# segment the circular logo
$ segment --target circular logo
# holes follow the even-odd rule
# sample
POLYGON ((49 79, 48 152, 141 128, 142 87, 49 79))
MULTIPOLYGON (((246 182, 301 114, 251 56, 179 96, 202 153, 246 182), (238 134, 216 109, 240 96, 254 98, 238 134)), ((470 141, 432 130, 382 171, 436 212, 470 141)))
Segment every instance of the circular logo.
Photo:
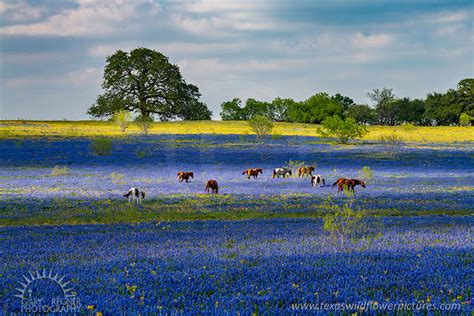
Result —
POLYGON ((14 296, 21 299, 21 312, 30 313, 73 312, 79 312, 81 307, 79 300, 76 296, 76 292, 72 292, 72 288, 68 287, 69 281, 65 281, 64 276, 60 276, 58 273, 54 274, 52 270, 46 271, 45 269, 40 273, 39 271, 33 272, 29 271, 29 275, 23 275, 23 282, 18 282, 22 288, 15 288, 19 293, 14 296))

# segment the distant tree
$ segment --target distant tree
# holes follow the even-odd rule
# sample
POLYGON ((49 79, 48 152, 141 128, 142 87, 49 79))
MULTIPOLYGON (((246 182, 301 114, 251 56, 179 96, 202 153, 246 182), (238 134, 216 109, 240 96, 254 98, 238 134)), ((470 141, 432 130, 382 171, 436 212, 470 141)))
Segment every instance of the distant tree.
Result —
POLYGON ((457 124, 459 120, 460 114, 463 113, 463 107, 459 100, 458 95, 456 91, 451 89, 444 93, 432 93, 428 94, 425 103, 425 111, 423 115, 424 119, 437 125, 450 125, 457 124))
POLYGON ((261 138, 270 134, 274 126, 274 124, 271 120, 264 116, 260 115, 256 115, 248 121, 248 123, 251 128, 258 138, 261 138))
POLYGON ((258 116, 267 116, 269 106, 269 102, 259 101, 257 100, 252 98, 248 98, 246 102, 244 109, 244 115, 246 120, 252 119, 253 117, 258 116))
POLYGON ((153 122, 153 118, 150 116, 145 116, 141 114, 135 118, 135 122, 141 131, 141 132, 143 135, 147 135, 150 127, 152 126, 153 122))
MULTIPOLYGON (((197 87, 186 83, 182 77, 178 67, 170 63, 167 57, 156 51, 145 48, 136 48, 129 53, 119 50, 106 58, 102 88, 106 91, 101 95, 99 95, 95 104, 89 108, 88 114, 94 117, 109 117, 119 110, 124 110, 137 113, 144 117, 157 116, 162 120, 168 120, 176 118, 182 118, 188 106, 194 107, 193 102, 199 102, 200 93, 197 87)), ((201 105, 198 109, 203 110, 205 106, 201 105)))
POLYGON ((323 126, 317 130, 321 136, 326 137, 335 137, 340 144, 346 144, 352 139, 359 138, 363 136, 368 132, 365 127, 358 125, 354 119, 350 117, 345 119, 345 120, 336 115, 326 118, 322 123, 323 126))
POLYGON ((267 117, 268 117, 272 120, 278 122, 282 122, 287 121, 288 117, 288 112, 290 107, 296 104, 296 103, 293 99, 289 98, 284 98, 276 97, 268 106, 268 110, 267 117))
POLYGON ((358 124, 368 125, 372 125, 376 123, 377 118, 377 114, 375 110, 367 105, 363 104, 360 105, 357 104, 350 106, 345 113, 345 117, 353 117, 358 124))
POLYGON ((187 84, 183 85, 184 89, 181 93, 183 100, 183 106, 178 109, 177 116, 185 120, 210 120, 212 116, 212 111, 209 110, 206 104, 200 101, 201 95, 198 88, 193 85, 187 84))
POLYGON ((234 120, 243 120, 244 118, 243 108, 241 107, 242 101, 238 98, 234 98, 233 100, 224 102, 220 105, 222 110, 220 113, 221 118, 225 121, 234 120))
POLYGON ((121 132, 125 132, 125 131, 130 124, 130 123, 132 119, 132 115, 128 111, 124 110, 119 110, 121 111, 116 112, 112 115, 112 119, 120 128, 121 132))
POLYGON ((396 109, 393 103, 395 99, 395 95, 393 94, 393 90, 388 88, 383 88, 381 89, 373 89, 372 92, 367 93, 367 95, 374 103, 375 108, 377 113, 377 119, 379 124, 384 125, 396 125, 396 109))
POLYGON ((312 96, 306 100, 302 102, 296 103, 289 108, 288 115, 289 121, 293 122, 308 123, 320 123, 326 118, 335 115, 342 116, 343 112, 343 106, 332 98, 326 93, 319 93, 312 96))
POLYGON ((355 102, 350 97, 344 96, 338 93, 333 96, 332 95, 332 99, 342 105, 344 111, 348 110, 350 107, 355 105, 355 102))
POLYGON ((388 125, 399 125, 403 123, 411 123, 417 125, 422 125, 424 122, 423 115, 425 110, 424 101, 416 99, 411 101, 409 98, 403 98, 401 99, 396 99, 387 104, 385 107, 386 112, 385 112, 388 125))
POLYGON ((459 101, 461 104, 464 112, 468 113, 470 116, 474 116, 474 79, 470 78, 466 79, 464 79, 459 82, 457 86, 457 92, 459 99, 459 101))

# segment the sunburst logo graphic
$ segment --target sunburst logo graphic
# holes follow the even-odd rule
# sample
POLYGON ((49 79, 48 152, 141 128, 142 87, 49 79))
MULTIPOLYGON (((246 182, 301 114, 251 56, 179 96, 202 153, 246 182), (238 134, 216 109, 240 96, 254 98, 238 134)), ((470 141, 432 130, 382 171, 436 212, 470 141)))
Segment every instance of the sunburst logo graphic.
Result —
POLYGON ((68 286, 70 282, 65 280, 65 277, 53 272, 53 270, 49 270, 43 269, 42 273, 38 270, 34 272, 29 271, 28 275, 23 275, 23 281, 17 282, 22 286, 15 289, 20 293, 14 295, 21 299, 21 312, 31 313, 70 312, 79 312, 81 307, 79 300, 76 296, 76 292, 72 292, 72 288, 68 286))

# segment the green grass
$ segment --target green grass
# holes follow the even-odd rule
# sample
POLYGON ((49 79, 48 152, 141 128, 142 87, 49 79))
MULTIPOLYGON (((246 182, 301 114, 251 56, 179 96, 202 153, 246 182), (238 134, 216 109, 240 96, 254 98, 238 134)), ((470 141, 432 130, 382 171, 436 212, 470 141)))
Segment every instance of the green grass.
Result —
MULTIPOLYGON (((302 209, 301 200, 305 196, 282 196, 248 197, 242 200, 238 200, 231 196, 212 196, 199 195, 191 197, 184 197, 171 196, 163 198, 144 201, 143 205, 130 204, 125 201, 106 200, 83 204, 84 201, 61 199, 53 199, 50 204, 39 211, 32 212, 25 207, 13 207, 1 210, 0 226, 55 225, 136 223, 147 222, 175 221, 216 220, 236 220, 282 218, 320 218, 332 211, 323 205, 323 203, 302 209), (285 203, 280 203, 282 198, 285 203)), ((409 216, 432 215, 473 215, 471 210, 415 210, 381 209, 366 212, 371 216, 409 216)))

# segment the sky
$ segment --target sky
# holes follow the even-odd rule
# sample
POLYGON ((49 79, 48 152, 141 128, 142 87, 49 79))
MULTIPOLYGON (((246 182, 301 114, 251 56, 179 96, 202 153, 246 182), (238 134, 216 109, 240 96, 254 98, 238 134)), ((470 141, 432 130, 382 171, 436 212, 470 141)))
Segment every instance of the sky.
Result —
POLYGON ((168 56, 171 62, 178 65, 185 81, 199 86, 204 101, 218 120, 221 103, 236 97, 270 101, 277 96, 303 100, 318 92, 339 93, 351 97, 359 104, 370 103, 366 93, 375 88, 389 87, 399 97, 424 98, 429 92, 442 92, 455 87, 460 80, 473 77, 474 69, 474 2, 470 0, 360 0, 294 1, 272 0, 250 1, 210 0, 187 1, 127 0, 95 1, 24 0, 10 1, 0 0, 0 119, 59 119, 75 120, 90 119, 86 112, 102 91, 101 86, 105 58, 119 49, 129 51, 137 47, 152 48, 168 56))

